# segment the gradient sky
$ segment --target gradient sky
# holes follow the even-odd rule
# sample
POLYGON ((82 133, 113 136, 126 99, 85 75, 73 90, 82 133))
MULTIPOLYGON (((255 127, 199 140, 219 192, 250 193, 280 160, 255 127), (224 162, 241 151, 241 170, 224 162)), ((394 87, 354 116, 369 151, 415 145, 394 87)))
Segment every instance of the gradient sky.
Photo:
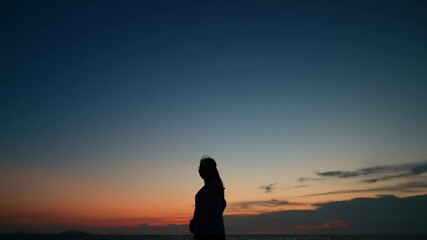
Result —
POLYGON ((226 188, 227 215, 246 213, 254 214, 291 209, 315 209, 317 203, 388 194, 402 197, 427 193, 427 186, 407 184, 426 181, 425 162, 427 158, 427 5, 425 1, 7 1, 0 2, 0 110, 0 213, 6 220, 0 220, 0 232, 41 231, 54 225, 61 229, 86 227, 185 224, 191 218, 195 193, 204 184, 196 172, 201 155, 208 154, 216 160, 226 188), (347 177, 338 177, 320 173, 331 171, 353 171, 382 165, 386 170, 347 177), (271 199, 299 203, 273 205, 263 202, 271 199), (370 183, 362 182, 370 176, 391 178, 370 183), (271 192, 264 191, 262 187, 273 183, 271 192))

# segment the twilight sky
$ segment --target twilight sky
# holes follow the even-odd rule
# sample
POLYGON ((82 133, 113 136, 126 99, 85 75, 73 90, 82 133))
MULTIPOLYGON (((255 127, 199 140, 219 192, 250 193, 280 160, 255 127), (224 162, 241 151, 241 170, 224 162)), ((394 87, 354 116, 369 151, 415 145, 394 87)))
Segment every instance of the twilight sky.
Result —
MULTIPOLYGON (((227 208, 225 213, 230 224, 229 232, 250 233, 254 226, 233 224, 233 218, 270 216, 284 212, 286 221, 297 223, 293 229, 262 227, 256 232, 300 232, 323 228, 357 229, 362 233, 370 231, 342 219, 321 219, 313 224, 295 221, 286 210, 318 213, 340 201, 354 203, 352 199, 364 197, 372 201, 394 199, 397 204, 409 202, 408 197, 427 193, 427 30, 426 1, 29 1, 7 1, 0 2, 0 216, 0 232, 28 231, 39 232, 57 232, 72 228, 104 233, 110 228, 125 233, 152 233, 158 228, 181 226, 191 218, 195 193, 204 184, 196 172, 201 155, 208 154, 216 160, 226 188, 227 208)), ((182 233, 182 229, 171 229, 171 233, 182 233)), ((408 233, 416 233, 418 228, 409 228, 408 233)))

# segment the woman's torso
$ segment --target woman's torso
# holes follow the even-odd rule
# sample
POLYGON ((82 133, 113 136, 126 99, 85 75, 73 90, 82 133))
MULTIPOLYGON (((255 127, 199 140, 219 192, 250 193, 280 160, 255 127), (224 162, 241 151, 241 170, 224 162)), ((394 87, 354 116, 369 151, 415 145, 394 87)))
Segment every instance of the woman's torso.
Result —
POLYGON ((223 212, 226 206, 226 202, 224 198, 224 194, 222 186, 221 186, 215 182, 210 182, 200 189, 195 198, 196 202, 195 217, 197 220, 194 230, 195 235, 214 234, 224 234, 223 212))

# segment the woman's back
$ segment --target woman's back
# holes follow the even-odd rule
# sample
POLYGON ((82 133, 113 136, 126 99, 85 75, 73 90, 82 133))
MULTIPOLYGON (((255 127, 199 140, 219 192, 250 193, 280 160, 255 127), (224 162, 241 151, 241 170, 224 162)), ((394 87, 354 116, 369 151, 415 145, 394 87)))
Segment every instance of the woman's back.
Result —
POLYGON ((226 206, 226 202, 224 198, 223 189, 220 184, 219 184, 214 181, 210 181, 205 184, 205 186, 200 189, 195 198, 196 206, 194 217, 197 223, 194 227, 194 234, 203 234, 224 233, 223 212, 226 206))

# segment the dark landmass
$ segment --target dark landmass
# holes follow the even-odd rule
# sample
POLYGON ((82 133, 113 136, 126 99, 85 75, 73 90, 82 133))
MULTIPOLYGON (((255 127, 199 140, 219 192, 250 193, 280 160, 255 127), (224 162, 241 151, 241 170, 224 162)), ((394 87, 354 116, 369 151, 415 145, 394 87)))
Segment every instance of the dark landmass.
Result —
MULTIPOLYGON (((48 235, 45 233, 38 233, 24 232, 19 231, 19 232, 12 233, 15 235, 48 235)), ((6 234, 4 233, 3 233, 4 235, 6 234)))
POLYGON ((92 234, 85 232, 81 231, 69 230, 61 233, 56 234, 50 233, 42 233, 24 232, 20 231, 13 233, 0 233, 0 235, 21 235, 25 236, 32 235, 63 235, 61 236, 72 235, 74 236, 79 235, 79 236, 86 235, 92 235, 92 234))
POLYGON ((66 231, 59 234, 61 235, 91 235, 91 234, 86 232, 80 231, 68 230, 70 231, 66 231))

